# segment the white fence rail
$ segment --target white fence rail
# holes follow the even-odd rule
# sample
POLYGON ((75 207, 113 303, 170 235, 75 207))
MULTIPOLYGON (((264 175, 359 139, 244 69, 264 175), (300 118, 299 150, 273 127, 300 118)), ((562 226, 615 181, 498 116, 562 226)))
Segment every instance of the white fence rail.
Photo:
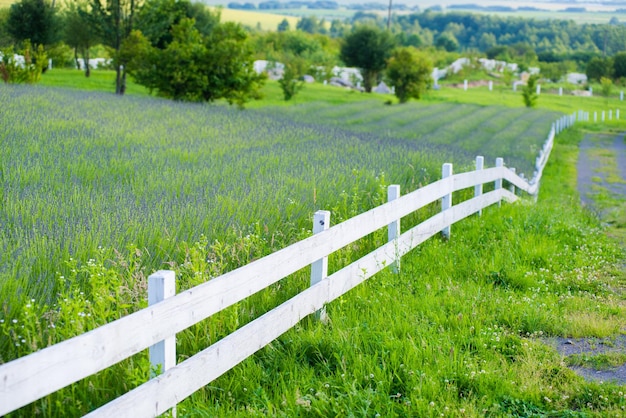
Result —
POLYGON ((155 416, 175 407, 181 401, 229 370, 297 324, 304 317, 313 313, 324 319, 324 306, 388 266, 399 269, 400 257, 440 231, 449 236, 451 225, 502 200, 513 201, 517 199, 515 187, 536 197, 542 173, 552 148, 555 135, 575 122, 574 115, 561 118, 555 123, 536 161, 536 169, 532 179, 528 181, 503 165, 500 158, 496 167, 483 169, 483 157, 477 157, 477 171, 452 175, 452 165, 444 165, 447 177, 400 197, 399 186, 390 186, 389 202, 329 228, 330 212, 320 211, 315 216, 314 235, 290 246, 186 291, 173 295, 173 272, 160 271, 150 277, 151 284, 162 283, 164 287, 150 290, 150 306, 99 328, 0 366, 0 416, 8 413, 117 363, 149 347, 153 364, 161 364, 163 373, 133 390, 92 412, 87 416, 144 417, 155 416), (202 351, 179 364, 175 364, 175 334, 242 300, 293 273, 311 264, 311 286, 299 294, 202 351), (327 256, 349 244, 383 227, 388 227, 389 243, 327 277, 327 256), (438 200, 442 200, 443 208, 441 212, 400 235, 400 219, 438 200), (452 192, 474 187, 474 197, 455 205, 452 201, 452 192), (493 182, 494 190, 484 194, 482 185, 493 182), (503 181, 509 182, 510 190, 502 187, 503 181))

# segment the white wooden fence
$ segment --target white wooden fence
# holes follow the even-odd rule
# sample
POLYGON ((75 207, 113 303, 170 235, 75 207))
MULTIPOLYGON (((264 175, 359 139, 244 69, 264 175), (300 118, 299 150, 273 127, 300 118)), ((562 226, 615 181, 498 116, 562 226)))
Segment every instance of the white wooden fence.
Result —
POLYGON ((452 175, 452 164, 443 165, 444 178, 403 196, 396 185, 389 188, 389 202, 329 228, 330 212, 318 211, 314 218, 314 235, 299 242, 191 289, 174 295, 174 272, 161 270, 150 277, 149 307, 91 331, 0 366, 0 416, 10 412, 113 365, 149 347, 152 364, 160 364, 163 373, 89 414, 94 417, 150 417, 163 413, 226 372, 297 324, 304 317, 313 313, 324 319, 324 306, 388 266, 398 270, 401 256, 441 231, 449 238, 451 225, 496 203, 516 200, 515 187, 536 197, 543 170, 547 162, 557 133, 574 123, 575 115, 563 117, 555 123, 536 161, 536 171, 529 182, 504 165, 502 159, 497 160, 496 167, 483 169, 483 157, 478 157, 476 171, 452 175), (294 297, 181 363, 176 365, 175 334, 244 299, 289 275, 311 264, 311 286, 294 297), (351 264, 327 276, 327 256, 349 244, 383 227, 388 227, 389 242, 351 264), (400 219, 438 200, 442 200, 442 212, 400 234, 400 219), (474 197, 455 205, 452 201, 452 192, 474 187, 474 197), (494 190, 484 194, 482 185, 494 182, 494 190), (503 188, 503 181, 508 182, 510 189, 503 188))

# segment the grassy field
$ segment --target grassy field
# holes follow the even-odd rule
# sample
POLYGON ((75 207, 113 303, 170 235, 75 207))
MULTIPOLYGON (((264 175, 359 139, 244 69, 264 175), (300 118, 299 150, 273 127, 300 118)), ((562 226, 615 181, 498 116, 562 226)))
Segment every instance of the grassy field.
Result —
MULTIPOLYGON (((371 96, 318 85, 307 86, 294 105, 286 106, 275 83, 265 86, 266 99, 243 111, 224 106, 175 103, 150 97, 141 88, 124 97, 78 89, 86 81, 81 77, 70 90, 47 86, 0 86, 4 116, 0 122, 0 249, 0 294, 4 302, 0 314, 0 363, 85 331, 146 305, 145 279, 154 269, 171 268, 177 272, 179 290, 193 286, 310 234, 310 216, 316 209, 332 209, 333 224, 384 201, 386 184, 399 183, 405 192, 438 178, 442 162, 454 162, 456 172, 470 165, 478 152, 530 165, 552 122, 562 111, 578 110, 582 103, 603 106, 595 99, 541 96, 538 111, 519 108, 521 97, 512 93, 445 89, 433 93, 422 103, 386 106, 387 96, 371 96)), ((545 336, 612 337, 621 333, 625 316, 623 251, 606 236, 599 220, 579 205, 574 174, 580 131, 571 131, 559 137, 536 204, 504 205, 455 226, 451 241, 433 239, 404 258, 401 275, 385 272, 328 306, 330 325, 306 321, 180 405, 179 416, 533 416, 622 416, 626 403, 621 386, 586 382, 567 368, 562 357, 542 341, 545 336)), ((78 416, 146 380, 150 372, 145 352, 17 412, 14 416, 78 416)), ((255 318, 307 286, 309 272, 303 271, 177 336, 181 360, 255 318)), ((331 258, 331 272, 371 247, 387 239, 382 230, 331 258)), ((52 70, 42 82, 57 86, 75 74, 52 70)), ((623 121, 608 125, 586 125, 588 129, 625 128, 623 121)), ((92 87, 109 86, 105 74, 92 87)), ((404 229, 424 214, 403 222, 404 229)))
POLYGON ((252 11, 238 10, 225 8, 221 8, 221 21, 230 21, 254 28, 259 28, 268 31, 275 31, 280 23, 286 18, 291 28, 295 29, 299 18, 279 13, 264 13, 252 11))

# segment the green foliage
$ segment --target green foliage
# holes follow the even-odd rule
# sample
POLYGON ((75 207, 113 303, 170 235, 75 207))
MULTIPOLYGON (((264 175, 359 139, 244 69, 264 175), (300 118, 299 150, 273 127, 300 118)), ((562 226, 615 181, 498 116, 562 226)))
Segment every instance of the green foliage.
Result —
POLYGON ((289 101, 303 88, 305 83, 302 78, 306 73, 307 69, 311 66, 302 57, 292 56, 285 54, 281 61, 284 65, 284 70, 282 78, 278 81, 284 96, 285 101, 289 101))
POLYGON ((55 10, 49 2, 45 0, 21 0, 11 5, 6 25, 9 33, 18 42, 29 40, 36 45, 47 45, 55 42, 58 36, 56 24, 55 10))
POLYGON ((5 48, 10 46, 13 44, 13 40, 8 30, 8 25, 7 23, 9 18, 10 10, 9 8, 0 8, 0 48, 5 48))
POLYGON ((206 36, 210 34, 215 27, 219 24, 220 18, 219 10, 213 13, 207 8, 203 7, 198 7, 198 4, 193 4, 187 0, 149 0, 144 3, 139 10, 136 22, 136 27, 151 43, 156 48, 163 49, 173 41, 173 27, 178 24, 185 18, 194 19, 195 23, 194 26, 202 35, 206 36))
POLYGON ((435 42, 435 47, 443 49, 449 52, 453 52, 459 50, 459 44, 454 34, 445 32, 438 36, 435 42))
POLYGON ((562 80, 565 75, 570 71, 574 70, 569 62, 561 61, 559 62, 554 62, 550 63, 540 62, 539 66, 541 74, 544 78, 556 83, 562 80))
POLYGON ((241 27, 232 23, 217 24, 208 36, 202 35, 195 26, 194 19, 184 18, 172 28, 172 42, 162 49, 152 46, 140 32, 133 32, 123 46, 121 56, 128 64, 128 70, 135 78, 137 82, 160 95, 177 100, 196 101, 213 101, 224 97, 229 103, 235 103, 240 106, 250 100, 258 97, 258 91, 265 77, 256 74, 252 65, 253 52, 247 39, 247 35, 241 27))
POLYGON ((38 82, 40 80, 43 69, 47 67, 47 57, 42 45, 38 45, 36 49, 33 49, 29 41, 27 40, 23 42, 23 50, 19 51, 23 58, 23 62, 16 59, 14 54, 15 52, 13 48, 6 48, 0 52, 0 78, 6 83, 25 83, 30 84, 38 82))
POLYGON ((286 18, 282 20, 277 27, 277 31, 280 32, 284 32, 289 31, 290 27, 289 22, 286 18))
POLYGON ((115 88, 115 93, 122 96, 126 91, 126 68, 128 64, 124 58, 126 56, 121 52, 122 45, 129 36, 134 28, 134 24, 137 11, 139 4, 134 0, 113 0, 104 2, 101 0, 89 0, 89 4, 91 9, 91 23, 103 44, 110 48, 114 67, 116 71, 115 88))
POLYGON ((612 69, 612 62, 609 58, 605 58, 595 57, 590 60, 587 64, 586 69, 586 75, 590 81, 600 81, 602 77, 610 78, 613 72, 612 69))
POLYGON ((534 74, 529 76, 526 84, 523 88, 522 93, 523 101, 526 107, 535 107, 537 103, 538 97, 536 90, 537 88, 537 83, 539 79, 538 75, 534 74))
POLYGON ((613 59, 613 76, 617 79, 626 78, 626 52, 619 52, 613 56, 612 61, 613 59))
POLYGON ((613 83, 611 79, 606 77, 601 77, 600 81, 602 88, 602 95, 606 97, 610 96, 613 89, 613 83))
POLYGON ((318 20, 316 16, 311 16, 307 17, 303 17, 297 22, 296 29, 307 33, 314 34, 318 33, 321 34, 326 34, 327 32, 325 25, 326 24, 324 19, 318 20))
MULTIPOLYGON (((82 55, 85 66, 84 70, 86 78, 90 76, 90 68, 88 64, 90 57, 90 49, 100 41, 99 35, 97 29, 93 24, 93 19, 88 10, 88 4, 76 1, 69 4, 64 13, 63 25, 64 27, 64 40, 67 45, 74 49, 74 55, 76 59, 79 53, 82 55)), ((76 64, 78 67, 78 60, 76 64)))
POLYGON ((370 93, 372 88, 378 80, 381 73, 386 67, 386 62, 390 56, 395 44, 394 38, 387 32, 373 26, 360 25, 355 27, 352 32, 345 37, 341 49, 340 56, 346 65, 359 68, 363 77, 364 89, 370 93))
POLYGON ((426 55, 417 51, 412 48, 399 48, 394 51, 388 63, 387 70, 387 76, 394 87, 395 85, 395 94, 398 98, 400 103, 404 103, 411 98, 419 99, 430 86, 432 82, 431 76, 432 70, 432 65, 426 55))

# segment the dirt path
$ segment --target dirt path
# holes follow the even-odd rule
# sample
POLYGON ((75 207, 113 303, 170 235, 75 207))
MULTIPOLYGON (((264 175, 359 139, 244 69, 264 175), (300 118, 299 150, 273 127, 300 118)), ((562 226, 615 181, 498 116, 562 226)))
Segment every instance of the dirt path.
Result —
POLYGON ((578 165, 578 187, 582 202, 593 207, 598 194, 605 189, 619 199, 626 199, 626 143, 624 134, 613 136, 587 134, 581 143, 578 165))
MULTIPOLYGON (((578 188, 582 203, 597 213, 604 222, 615 227, 615 236, 626 249, 626 236, 623 223, 623 219, 626 213, 626 141, 625 134, 615 135, 587 134, 581 143, 577 171, 578 188)), ((554 347, 565 357, 576 355, 596 356, 614 353, 621 354, 626 354, 626 335, 604 339, 590 338, 569 339, 565 338, 555 338, 546 342, 554 347)), ((626 363, 615 367, 596 369, 592 367, 571 367, 587 379, 603 381, 613 381, 620 384, 626 384, 626 363)))

